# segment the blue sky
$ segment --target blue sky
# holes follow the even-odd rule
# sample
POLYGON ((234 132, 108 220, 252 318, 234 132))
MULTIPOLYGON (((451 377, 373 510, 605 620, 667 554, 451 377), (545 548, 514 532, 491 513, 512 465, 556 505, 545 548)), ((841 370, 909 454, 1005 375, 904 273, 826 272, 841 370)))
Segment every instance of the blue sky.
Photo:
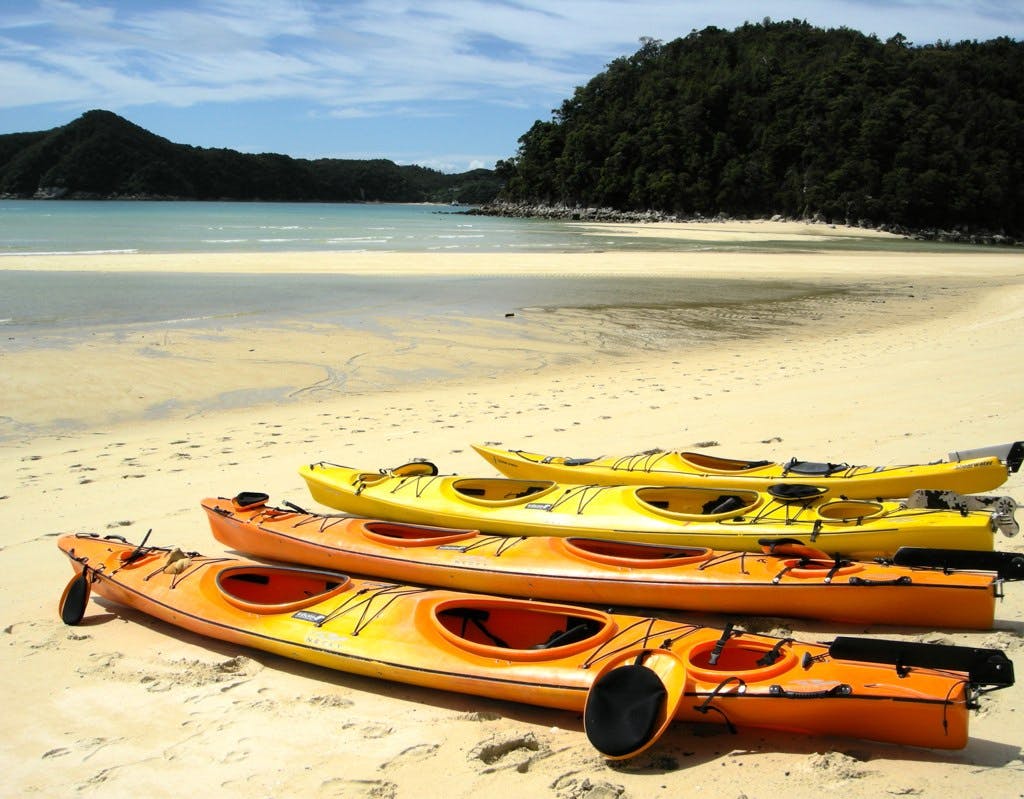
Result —
POLYGON ((296 157, 387 158, 402 164, 416 163, 455 173, 514 155, 519 136, 615 58, 635 52, 644 36, 667 41, 711 25, 731 30, 747 21, 802 19, 821 27, 848 27, 886 39, 900 32, 913 44, 1005 37, 1024 39, 1024 0, 779 0, 769 3, 737 0, 228 0, 0 0, 0 133, 48 129, 68 122, 90 108, 107 108, 174 142, 252 152, 278 152, 296 157))

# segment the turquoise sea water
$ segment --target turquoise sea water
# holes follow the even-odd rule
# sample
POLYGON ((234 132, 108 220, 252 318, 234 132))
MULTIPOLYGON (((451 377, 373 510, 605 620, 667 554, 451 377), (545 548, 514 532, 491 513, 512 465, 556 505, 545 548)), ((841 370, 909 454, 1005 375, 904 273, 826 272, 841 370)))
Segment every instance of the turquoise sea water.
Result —
POLYGON ((10 342, 28 344, 23 333, 55 333, 66 336, 100 328, 115 331, 123 325, 262 325, 287 316, 364 328, 381 316, 461 314, 491 316, 529 307, 541 309, 603 307, 652 308, 749 307, 753 303, 786 301, 816 293, 813 284, 709 280, 478 276, 393 279, 339 275, 112 274, 101 272, 47 272, 22 269, 36 255, 62 253, 122 253, 326 251, 402 252, 415 259, 417 252, 581 252, 618 249, 713 250, 845 249, 855 246, 922 249, 921 243, 871 239, 828 241, 823 243, 687 241, 588 235, 583 227, 566 222, 467 216, 457 206, 397 205, 78 201, 0 201, 0 328, 10 342), (19 270, 3 269, 6 259, 18 259, 19 270))
POLYGON ((302 204, 214 202, 32 201, 0 200, 0 256, 71 253, 268 252, 278 251, 461 252, 580 252, 615 249, 628 250, 646 249, 744 251, 804 251, 825 248, 832 250, 874 248, 917 251, 950 246, 891 239, 865 239, 794 242, 729 242, 701 240, 698 232, 692 240, 618 237, 593 233, 580 225, 560 221, 464 215, 465 208, 456 206, 381 204, 302 204))
POLYGON ((585 239, 561 223, 465 216, 461 207, 426 205, 378 204, 309 204, 217 202, 47 201, 0 201, 0 255, 23 255, 61 253, 115 253, 325 251, 528 251, 584 247, 585 239))

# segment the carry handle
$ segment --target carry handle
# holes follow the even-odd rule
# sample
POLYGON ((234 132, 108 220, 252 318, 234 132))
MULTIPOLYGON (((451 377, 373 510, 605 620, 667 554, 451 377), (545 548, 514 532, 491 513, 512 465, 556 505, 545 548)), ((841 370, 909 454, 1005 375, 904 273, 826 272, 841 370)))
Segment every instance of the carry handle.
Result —
POLYGON ((848 696, 852 694, 852 688, 849 684, 841 683, 827 689, 803 692, 788 690, 777 684, 769 685, 769 693, 773 696, 780 696, 793 699, 814 699, 831 697, 836 696, 848 696))

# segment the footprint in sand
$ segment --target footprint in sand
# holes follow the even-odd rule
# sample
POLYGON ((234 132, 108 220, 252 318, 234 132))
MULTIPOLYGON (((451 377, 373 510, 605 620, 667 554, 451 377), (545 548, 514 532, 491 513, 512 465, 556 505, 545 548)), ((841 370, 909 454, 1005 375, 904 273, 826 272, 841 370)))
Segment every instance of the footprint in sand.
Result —
POLYGON ((440 744, 419 744, 408 748, 399 753, 396 757, 379 765, 378 769, 382 771, 387 771, 393 768, 426 760, 434 756, 440 747, 440 744))
POLYGON ((213 663, 205 662, 194 659, 180 659, 165 661, 134 662, 125 660, 122 655, 115 653, 96 653, 90 656, 93 666, 86 670, 79 668, 78 672, 83 674, 103 671, 105 679, 139 683, 152 693, 163 693, 179 688, 196 688, 218 685, 221 692, 230 690, 248 681, 264 667, 256 661, 243 656, 237 656, 213 663))
POLYGON ((251 754, 248 750, 231 750, 218 761, 223 764, 240 763, 245 761, 251 754))
POLYGON ((849 780, 862 778, 871 772, 863 768, 863 761, 855 757, 839 752, 828 752, 826 753, 814 753, 808 759, 805 765, 806 769, 822 776, 836 780, 849 780))
POLYGON ((347 731, 353 731, 361 739, 378 739, 386 737, 394 733, 394 727, 380 723, 362 723, 358 720, 346 721, 343 720, 339 722, 339 729, 347 731))
POLYGON ((478 759, 490 767, 482 773, 492 773, 499 770, 514 769, 521 773, 526 773, 534 762, 551 754, 549 747, 540 743, 532 732, 524 734, 511 734, 497 735, 486 741, 482 742, 470 752, 470 757, 478 759))
POLYGON ((331 708, 346 708, 353 705, 353 701, 343 696, 331 695, 316 695, 306 700, 307 703, 318 707, 331 708))
POLYGON ((1002 630, 996 631, 982 639, 980 646, 986 648, 1000 649, 1004 651, 1009 652, 1020 649, 1024 644, 1024 633, 1013 630, 1002 630))
POLYGON ((603 780, 593 781, 589 778, 579 776, 573 771, 557 778, 551 785, 559 799, 618 799, 625 794, 625 787, 621 785, 616 785, 603 780))
POLYGON ((263 699, 254 701, 242 700, 237 700, 232 703, 247 711, 252 711, 264 714, 268 714, 276 711, 278 707, 278 703, 271 699, 263 699))
POLYGON ((395 799, 398 793, 398 786, 394 783, 384 780, 356 780, 330 779, 322 783, 318 795, 334 797, 341 796, 347 799, 395 799))
POLYGON ((83 739, 75 741, 72 749, 68 749, 50 750, 65 754, 81 753, 81 762, 88 761, 101 750, 108 746, 119 744, 125 740, 124 738, 110 738, 99 737, 95 738, 83 739))
POLYGON ((80 640, 92 637, 84 634, 64 635, 66 628, 46 623, 31 621, 13 623, 4 628, 3 633, 12 636, 11 642, 13 646, 30 651, 22 654, 31 654, 31 651, 61 649, 63 640, 80 640))

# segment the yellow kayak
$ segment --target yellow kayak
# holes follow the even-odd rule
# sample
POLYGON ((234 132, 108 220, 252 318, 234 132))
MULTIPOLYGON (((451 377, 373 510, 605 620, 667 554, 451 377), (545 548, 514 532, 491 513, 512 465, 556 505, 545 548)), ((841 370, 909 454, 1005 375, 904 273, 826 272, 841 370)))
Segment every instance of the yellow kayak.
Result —
POLYGON ((790 487, 776 496, 766 492, 681 487, 566 485, 554 481, 438 475, 432 463, 410 463, 392 470, 368 471, 322 462, 304 466, 299 470, 316 502, 359 516, 416 524, 469 529, 512 536, 586 536, 609 540, 688 545, 723 550, 761 551, 764 539, 787 539, 833 554, 861 560, 890 555, 901 547, 926 547, 991 551, 998 515, 987 511, 960 511, 909 506, 901 502, 830 499, 811 487, 790 487))
POLYGON ((550 480, 562 483, 672 485, 726 489, 741 488, 764 491, 774 485, 810 483, 828 489, 829 495, 865 499, 906 497, 916 489, 936 489, 968 494, 992 490, 1003 484, 1010 473, 1019 470, 1024 452, 1024 441, 1002 446, 949 454, 951 459, 924 464, 885 466, 854 466, 843 463, 818 463, 793 459, 787 462, 758 461, 724 458, 705 453, 655 450, 635 454, 592 458, 562 457, 474 444, 473 449, 505 476, 530 480, 550 480), (998 453, 971 457, 984 452, 998 453))
POLYGON ((586 733, 596 748, 611 759, 631 756, 653 744, 673 721, 726 723, 741 728, 771 728, 817 735, 840 735, 953 750, 967 744, 969 710, 978 706, 980 692, 1014 685, 1013 664, 1002 651, 841 636, 828 645, 758 635, 728 626, 722 629, 654 617, 614 614, 582 607, 421 588, 355 578, 336 572, 280 566, 128 542, 121 538, 78 534, 61 536, 57 544, 75 572, 57 606, 67 625, 82 623, 91 593, 204 636, 349 673, 492 698, 583 712, 586 733))

